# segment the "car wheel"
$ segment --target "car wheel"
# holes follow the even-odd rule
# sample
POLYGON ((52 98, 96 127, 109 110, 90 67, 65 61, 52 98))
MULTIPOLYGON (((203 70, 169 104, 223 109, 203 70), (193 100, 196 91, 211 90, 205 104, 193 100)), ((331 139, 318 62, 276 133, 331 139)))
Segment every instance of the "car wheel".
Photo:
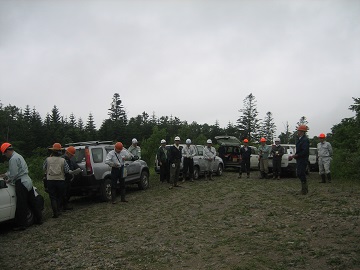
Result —
POLYGON ((219 164, 216 172, 217 175, 220 176, 223 174, 223 168, 222 164, 219 164))
POLYGON ((147 189, 149 186, 149 176, 148 172, 144 171, 141 174, 140 178, 140 182, 138 184, 139 189, 142 190, 147 189))
POLYGON ((199 179, 199 167, 195 166, 197 167, 194 167, 193 178, 195 180, 199 179))
POLYGON ((106 202, 111 200, 111 180, 107 178, 105 179, 104 179, 102 183, 100 189, 101 187, 101 200, 106 202))
POLYGON ((26 220, 26 226, 28 227, 32 225, 33 225, 34 221, 34 215, 31 209, 28 209, 26 220))

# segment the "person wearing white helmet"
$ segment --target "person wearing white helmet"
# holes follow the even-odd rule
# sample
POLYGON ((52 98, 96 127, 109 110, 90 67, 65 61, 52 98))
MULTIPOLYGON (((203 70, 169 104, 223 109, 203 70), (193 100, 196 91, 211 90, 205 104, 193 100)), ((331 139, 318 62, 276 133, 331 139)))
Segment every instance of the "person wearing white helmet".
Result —
POLYGON ((214 147, 212 145, 212 141, 213 140, 209 139, 207 141, 207 146, 204 147, 203 157, 206 162, 206 168, 207 168, 205 172, 205 180, 207 180, 207 174, 209 175, 209 179, 212 180, 212 170, 214 161, 216 157, 216 151, 214 147))
POLYGON ((185 148, 184 146, 182 150, 183 162, 183 182, 185 182, 185 178, 189 178, 191 182, 193 182, 194 164, 193 158, 196 154, 196 150, 194 145, 190 144, 192 143, 190 139, 188 139, 187 138, 185 148))
POLYGON ((157 158, 160 168, 160 180, 161 182, 165 182, 165 181, 169 182, 168 173, 168 151, 166 147, 166 140, 162 139, 160 143, 161 143, 161 145, 158 149, 157 154, 157 158))
POLYGON ((273 165, 273 179, 276 179, 280 180, 281 169, 281 165, 282 157, 284 154, 284 149, 280 144, 280 140, 281 139, 277 138, 275 140, 275 145, 272 146, 271 153, 273 157, 272 161, 273 165))
POLYGON ((170 167, 170 180, 171 186, 168 188, 171 189, 174 187, 181 187, 176 183, 178 183, 180 171, 180 166, 182 157, 182 153, 179 143, 180 145, 180 137, 176 136, 174 140, 174 144, 170 147, 168 152, 168 156, 170 167))
POLYGON ((141 149, 138 145, 138 142, 136 138, 133 138, 132 140, 132 144, 128 149, 128 150, 132 156, 132 160, 134 161, 135 160, 141 159, 141 149))

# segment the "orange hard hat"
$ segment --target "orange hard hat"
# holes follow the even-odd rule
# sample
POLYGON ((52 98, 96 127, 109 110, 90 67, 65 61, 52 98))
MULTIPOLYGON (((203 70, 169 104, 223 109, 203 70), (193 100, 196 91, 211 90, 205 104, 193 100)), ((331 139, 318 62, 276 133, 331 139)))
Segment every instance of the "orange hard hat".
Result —
POLYGON ((63 149, 60 143, 54 143, 51 149, 50 147, 49 150, 58 151, 64 150, 63 149))
POLYGON ((121 142, 117 142, 115 145, 115 149, 121 151, 123 148, 123 144, 121 142))
POLYGON ((298 131, 302 131, 306 132, 308 129, 309 128, 305 125, 299 125, 297 129, 298 131))
POLYGON ((75 147, 74 146, 70 146, 65 150, 73 156, 75 155, 76 151, 75 147))
POLYGON ((263 136, 260 140, 260 142, 266 142, 266 140, 263 136))
POLYGON ((327 136, 323 133, 322 132, 319 136, 319 138, 325 138, 327 136))
POLYGON ((249 142, 248 139, 244 139, 243 141, 244 143, 248 143, 249 142))
POLYGON ((5 153, 6 150, 10 147, 11 147, 13 146, 9 143, 6 142, 2 144, 1 147, 1 152, 4 153, 5 153))

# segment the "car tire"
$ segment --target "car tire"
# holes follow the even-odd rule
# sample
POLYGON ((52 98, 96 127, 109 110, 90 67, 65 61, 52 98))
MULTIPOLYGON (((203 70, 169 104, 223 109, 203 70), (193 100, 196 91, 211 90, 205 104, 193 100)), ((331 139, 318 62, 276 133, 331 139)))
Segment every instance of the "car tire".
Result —
POLYGON ((102 182, 100 189, 101 200, 105 202, 110 201, 111 199, 111 180, 109 178, 105 178, 102 182))
POLYGON ((199 179, 199 167, 197 166, 194 167, 193 179, 195 180, 199 179))
POLYGON ((217 176, 221 176, 223 173, 223 168, 222 164, 219 164, 217 169, 216 174, 217 176))
POLYGON ((138 188, 141 190, 147 189, 149 186, 149 176, 148 172, 144 171, 141 173, 140 180, 138 183, 138 188))

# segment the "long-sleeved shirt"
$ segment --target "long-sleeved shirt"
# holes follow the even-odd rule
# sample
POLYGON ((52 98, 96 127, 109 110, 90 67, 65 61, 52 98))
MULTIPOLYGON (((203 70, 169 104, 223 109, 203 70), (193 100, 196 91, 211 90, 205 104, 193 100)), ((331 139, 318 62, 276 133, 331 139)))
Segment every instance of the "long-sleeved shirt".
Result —
POLYGON ((167 151, 166 147, 160 146, 158 149, 157 153, 157 157, 158 161, 162 163, 163 165, 166 164, 168 157, 168 149, 167 151))
POLYGON ((210 146, 206 146, 204 147, 203 156, 205 160, 214 160, 216 156, 216 152, 215 148, 211 146, 209 147, 210 146))
POLYGON ((300 136, 296 144, 296 149, 295 158, 300 159, 305 159, 307 160, 309 156, 309 148, 310 142, 309 144, 309 140, 305 135, 301 137, 300 136))
POLYGON ((21 179, 21 182, 27 189, 29 191, 32 189, 33 185, 32 186, 32 181, 28 174, 28 168, 27 164, 22 156, 14 151, 9 161, 9 166, 8 170, 5 174, 13 185, 14 185, 16 181, 21 179))
POLYGON ((272 148, 268 145, 260 145, 258 148, 260 157, 264 159, 267 159, 270 153, 271 149, 272 148))
POLYGON ((324 141, 317 144, 318 156, 320 158, 327 157, 331 157, 333 154, 333 152, 331 144, 328 142, 324 141))
POLYGON ((65 180, 65 176, 69 173, 69 166, 65 159, 59 156, 50 156, 44 161, 43 168, 46 171, 47 175, 47 180, 65 180), (59 167, 59 166, 63 166, 64 167, 59 167))
POLYGON ((137 156, 140 160, 141 158, 141 148, 139 146, 135 146, 131 145, 128 149, 129 153, 134 157, 137 156))
POLYGON ((192 159, 196 154, 196 150, 194 145, 185 145, 182 150, 182 156, 185 158, 190 158, 192 159))
POLYGON ((111 167, 119 168, 123 166, 124 165, 124 161, 130 159, 131 157, 130 153, 127 151, 123 149, 118 154, 115 150, 111 150, 107 155, 105 160, 105 164, 109 165, 111 167))

